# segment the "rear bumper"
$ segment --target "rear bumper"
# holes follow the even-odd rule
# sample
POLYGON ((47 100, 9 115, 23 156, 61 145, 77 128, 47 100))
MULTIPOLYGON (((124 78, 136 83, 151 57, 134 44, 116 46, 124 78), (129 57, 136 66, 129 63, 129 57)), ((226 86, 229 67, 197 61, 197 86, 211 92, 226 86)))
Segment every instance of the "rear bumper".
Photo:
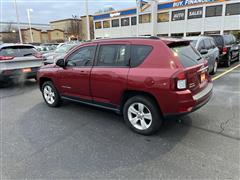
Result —
POLYGON ((39 69, 39 67, 33 67, 35 68, 31 68, 31 72, 26 72, 25 74, 22 70, 22 69, 5 70, 0 73, 0 80, 1 82, 5 82, 10 81, 14 79, 24 78, 26 79, 35 78, 37 74, 37 72, 39 69))
MULTIPOLYGON (((212 95, 213 84, 209 82, 206 88, 200 92, 193 96, 191 94, 192 98, 189 100, 184 100, 179 102, 175 108, 176 108, 176 112, 170 113, 164 113, 164 117, 171 117, 185 115, 189 113, 193 112, 197 110, 206 104, 211 99, 212 95)), ((187 90, 188 92, 186 93, 191 93, 191 92, 187 90)))

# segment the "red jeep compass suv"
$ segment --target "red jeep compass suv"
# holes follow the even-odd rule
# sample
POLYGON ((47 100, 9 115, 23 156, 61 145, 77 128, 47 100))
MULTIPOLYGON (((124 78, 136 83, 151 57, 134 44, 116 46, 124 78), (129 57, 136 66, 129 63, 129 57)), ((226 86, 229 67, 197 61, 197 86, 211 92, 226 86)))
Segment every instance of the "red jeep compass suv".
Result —
POLYGON ((65 99, 79 102, 116 111, 122 114, 127 125, 135 131, 141 134, 152 134, 158 130, 164 117, 171 115, 179 115, 188 113, 193 111, 207 103, 211 96, 213 87, 211 79, 207 72, 207 61, 203 60, 197 51, 190 45, 189 41, 174 39, 162 39, 153 38, 124 38, 99 40, 82 44, 72 50, 68 53, 64 59, 59 59, 55 65, 48 65, 41 68, 38 73, 38 82, 45 101, 50 107, 55 107, 61 105, 61 100, 65 99))

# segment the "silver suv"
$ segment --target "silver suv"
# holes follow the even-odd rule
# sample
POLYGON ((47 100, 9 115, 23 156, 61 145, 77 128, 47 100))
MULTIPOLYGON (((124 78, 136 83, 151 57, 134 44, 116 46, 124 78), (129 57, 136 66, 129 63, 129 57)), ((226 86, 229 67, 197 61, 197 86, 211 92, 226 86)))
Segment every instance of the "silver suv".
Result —
POLYGON ((219 50, 214 41, 212 37, 200 36, 196 36, 192 37, 186 37, 183 39, 190 40, 192 45, 192 46, 196 48, 203 57, 208 61, 209 68, 209 72, 212 76, 213 75, 217 72, 217 70, 219 59, 219 50))

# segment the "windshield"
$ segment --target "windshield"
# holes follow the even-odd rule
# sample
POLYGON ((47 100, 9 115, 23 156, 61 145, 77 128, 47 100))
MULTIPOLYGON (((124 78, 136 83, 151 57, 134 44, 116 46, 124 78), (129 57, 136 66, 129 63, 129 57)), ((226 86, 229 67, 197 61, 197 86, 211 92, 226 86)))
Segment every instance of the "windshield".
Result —
POLYGON ((69 50, 75 46, 74 44, 70 44, 66 45, 63 45, 56 49, 55 52, 58 53, 65 53, 69 51, 69 50))
POLYGON ((202 58, 200 54, 190 45, 186 46, 181 46, 173 47, 172 49, 175 55, 179 57, 180 60, 182 65, 185 67, 189 67, 194 66, 200 63, 200 61, 202 58))

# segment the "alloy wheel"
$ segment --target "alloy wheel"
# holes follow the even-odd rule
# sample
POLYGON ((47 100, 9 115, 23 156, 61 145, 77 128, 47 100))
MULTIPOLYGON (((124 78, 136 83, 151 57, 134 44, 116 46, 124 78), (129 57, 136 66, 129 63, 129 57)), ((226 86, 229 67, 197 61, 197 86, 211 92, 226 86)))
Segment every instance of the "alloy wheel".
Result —
POLYGON ((131 105, 130 105, 128 109, 128 118, 130 122, 136 129, 140 130, 144 130, 148 129, 151 125, 152 121, 152 115, 151 111, 147 108, 147 106, 142 103, 135 103, 131 105))
POLYGON ((55 101, 55 94, 52 87, 48 85, 46 85, 43 90, 44 97, 45 99, 48 104, 53 104, 55 101))

